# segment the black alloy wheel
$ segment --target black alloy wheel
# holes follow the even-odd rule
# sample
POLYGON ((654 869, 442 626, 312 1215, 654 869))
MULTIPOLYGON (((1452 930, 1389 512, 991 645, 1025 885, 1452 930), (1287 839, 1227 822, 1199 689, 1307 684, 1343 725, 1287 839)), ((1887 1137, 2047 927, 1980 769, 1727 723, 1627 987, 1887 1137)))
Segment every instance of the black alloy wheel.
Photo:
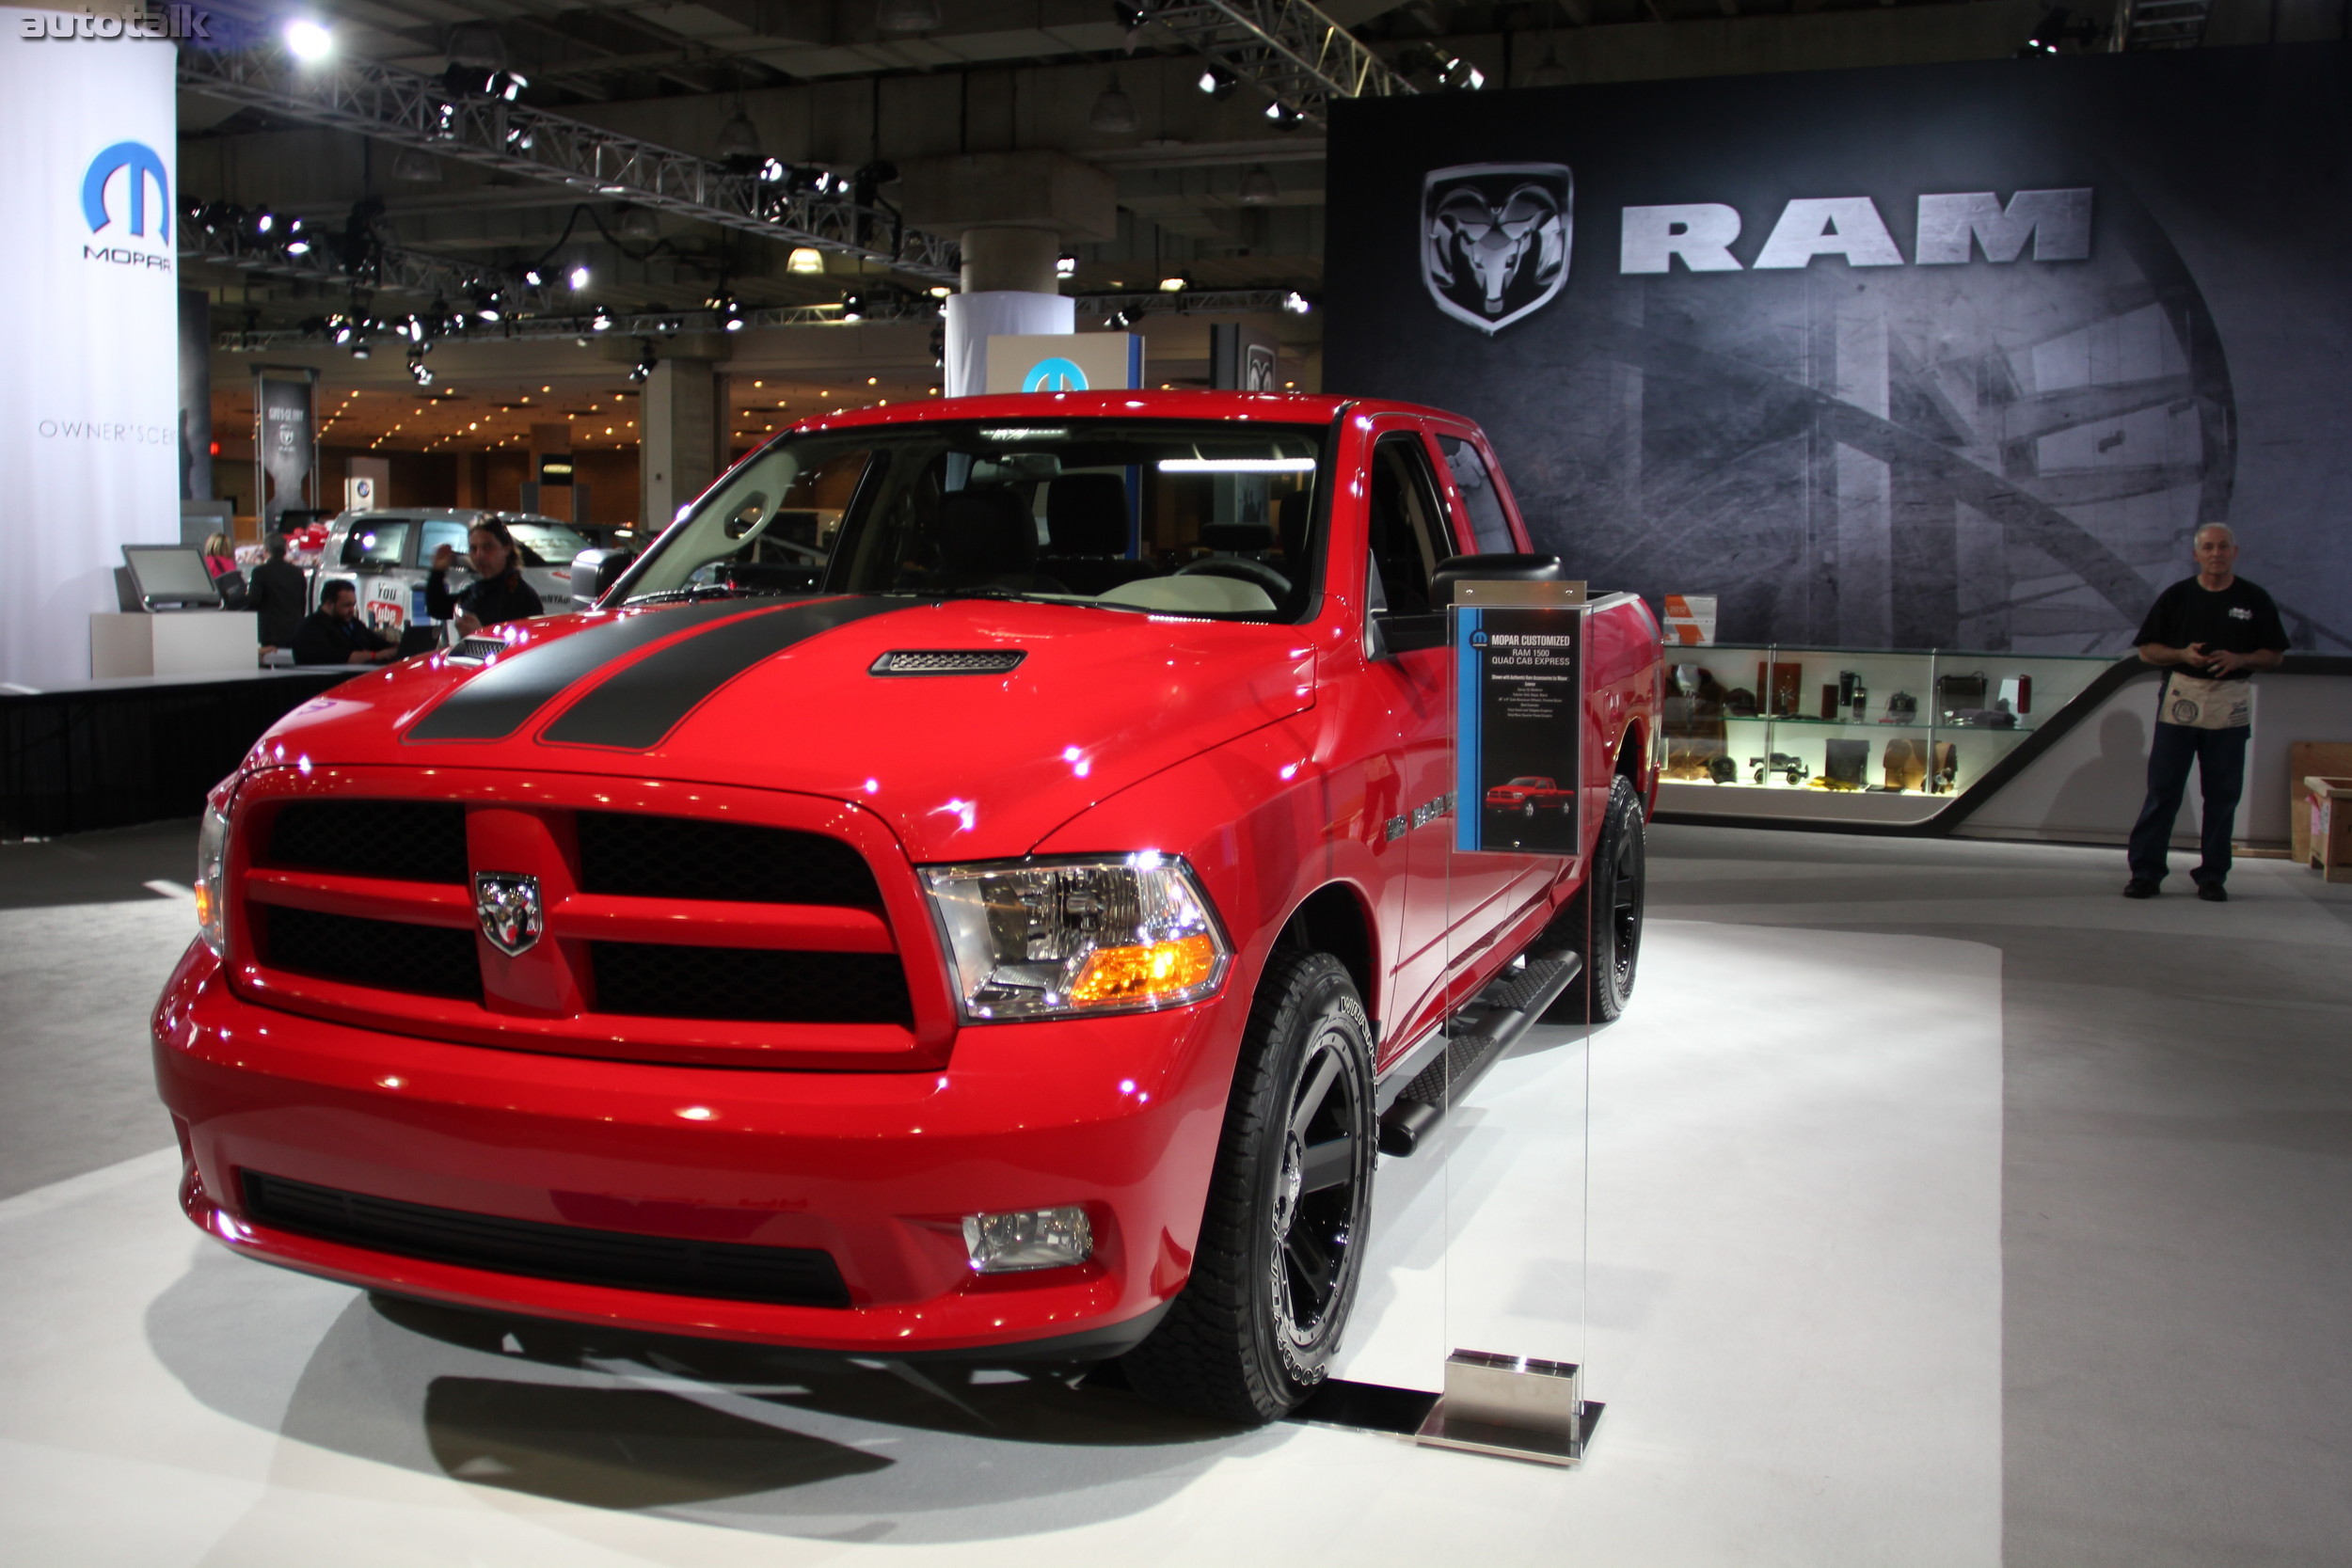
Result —
POLYGON ((1340 962, 1325 954, 1283 951, 1272 958, 1254 1002, 1188 1281, 1151 1337, 1124 1358, 1131 1386, 1159 1403, 1252 1425, 1279 1418, 1304 1401, 1327 1378, 1359 1286, 1377 1144, 1370 1029, 1352 982, 1340 962))
POLYGON ((1614 779, 1586 883, 1562 911, 1537 942, 1537 948, 1575 950, 1584 958, 1584 974, 1543 1015, 1545 1023, 1608 1022, 1620 1016, 1629 1002, 1637 974, 1645 896, 1645 836, 1643 802, 1631 781, 1620 773, 1614 779))

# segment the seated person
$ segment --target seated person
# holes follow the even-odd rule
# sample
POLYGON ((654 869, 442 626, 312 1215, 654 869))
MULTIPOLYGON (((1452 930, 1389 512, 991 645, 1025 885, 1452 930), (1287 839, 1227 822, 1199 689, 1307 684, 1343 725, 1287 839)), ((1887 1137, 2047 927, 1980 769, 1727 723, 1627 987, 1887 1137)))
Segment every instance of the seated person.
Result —
POLYGON ((321 608, 304 620, 292 639, 296 664, 308 666, 385 663, 398 657, 397 649, 358 620, 357 593, 350 581, 339 580, 327 583, 322 592, 321 608))
POLYGON ((503 520, 487 515, 472 525, 469 533, 469 560, 476 579, 457 594, 449 593, 445 576, 454 562, 454 552, 447 544, 437 548, 426 586, 427 612, 437 620, 455 620, 459 635, 469 635, 486 626, 542 616, 548 613, 534 590, 521 577, 521 551, 503 520))

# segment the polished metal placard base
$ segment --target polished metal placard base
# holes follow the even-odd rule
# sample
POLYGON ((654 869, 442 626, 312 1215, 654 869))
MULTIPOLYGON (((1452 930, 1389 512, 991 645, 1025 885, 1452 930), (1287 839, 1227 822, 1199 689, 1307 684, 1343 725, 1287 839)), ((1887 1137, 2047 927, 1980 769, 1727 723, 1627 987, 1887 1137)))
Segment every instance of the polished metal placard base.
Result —
POLYGON ((1581 1380, 1577 1365, 1457 1349, 1446 1363, 1445 1391, 1414 1434, 1419 1444, 1571 1467, 1580 1465, 1605 1406, 1580 1399, 1581 1380))

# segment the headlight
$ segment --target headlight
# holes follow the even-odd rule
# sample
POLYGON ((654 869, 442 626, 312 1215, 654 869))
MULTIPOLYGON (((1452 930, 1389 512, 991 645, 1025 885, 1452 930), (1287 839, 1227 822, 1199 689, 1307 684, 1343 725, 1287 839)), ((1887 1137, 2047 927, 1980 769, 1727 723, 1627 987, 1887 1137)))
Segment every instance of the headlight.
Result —
POLYGON ((1112 860, 1019 862, 924 868, 925 876, 947 938, 964 1017, 973 1022, 1089 1015, 1158 1008, 1199 1001, 1217 990, 1232 954, 1187 865, 1150 851, 1112 860))
POLYGON ((222 810, 208 802, 202 817, 199 839, 197 874, 194 885, 199 937, 217 958, 225 955, 225 866, 230 829, 229 819, 222 810))

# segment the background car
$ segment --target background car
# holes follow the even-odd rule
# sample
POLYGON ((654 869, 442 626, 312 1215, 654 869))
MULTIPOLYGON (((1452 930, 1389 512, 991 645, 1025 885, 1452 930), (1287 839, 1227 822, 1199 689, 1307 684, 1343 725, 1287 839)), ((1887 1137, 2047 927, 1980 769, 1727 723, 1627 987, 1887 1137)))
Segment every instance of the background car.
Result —
POLYGON ((394 508, 343 513, 333 519, 312 588, 312 604, 327 581, 351 581, 367 598, 361 580, 389 578, 409 584, 408 615, 411 625, 426 621, 421 594, 435 551, 446 543, 458 560, 447 580, 453 592, 472 580, 467 558, 469 531, 481 517, 496 515, 507 525, 521 550, 523 575, 551 613, 569 608, 571 561, 594 542, 564 521, 535 515, 454 508, 394 508))

